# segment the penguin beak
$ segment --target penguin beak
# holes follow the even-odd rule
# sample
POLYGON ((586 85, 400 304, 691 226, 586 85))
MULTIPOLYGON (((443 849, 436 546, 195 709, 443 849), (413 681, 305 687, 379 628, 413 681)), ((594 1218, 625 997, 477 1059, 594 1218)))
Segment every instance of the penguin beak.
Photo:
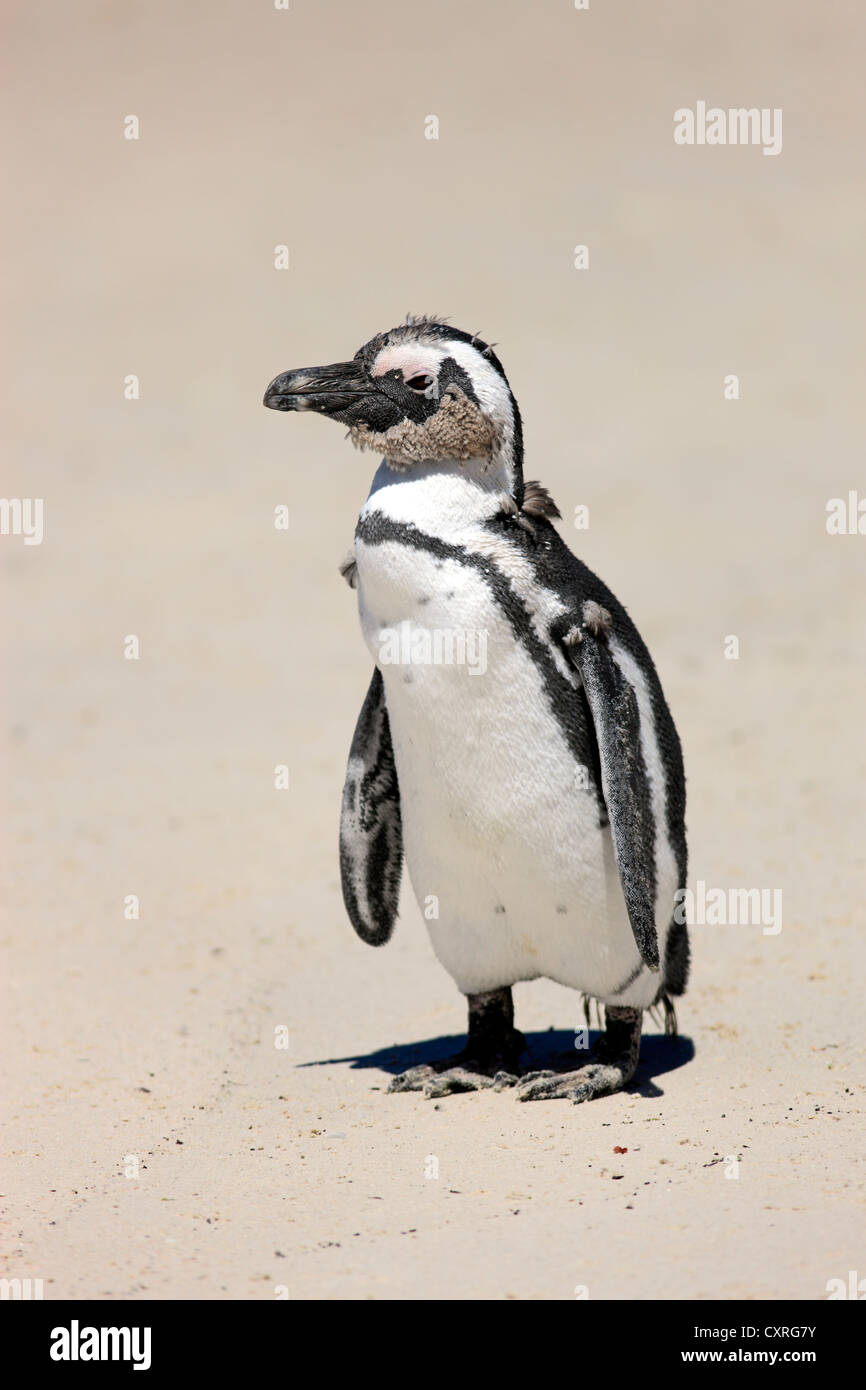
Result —
POLYGON ((375 395, 375 388, 361 365, 356 360, 324 366, 292 370, 279 375, 269 385, 264 395, 263 404, 269 408, 284 411, 313 411, 341 420, 347 411, 353 416, 364 413, 358 409, 364 401, 375 395))

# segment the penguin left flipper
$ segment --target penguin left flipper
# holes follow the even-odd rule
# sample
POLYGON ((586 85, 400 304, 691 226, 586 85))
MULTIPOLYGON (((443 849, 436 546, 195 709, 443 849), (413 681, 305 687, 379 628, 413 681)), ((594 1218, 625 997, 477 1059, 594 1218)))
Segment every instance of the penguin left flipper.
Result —
POLYGON ((659 951, 655 919, 655 872, 653 854, 655 836, 648 776, 641 748, 641 723, 636 693, 611 651, 610 638, 613 621, 610 613, 593 600, 582 604, 580 620, 564 634, 563 644, 582 681, 592 719, 600 757, 602 792, 608 813, 619 874, 632 931, 643 963, 653 971, 659 971, 659 951))
POLYGON ((340 863, 343 900, 356 933, 370 945, 382 945, 390 939, 397 914, 403 857, 400 797, 382 675, 376 668, 359 716, 350 750, 343 793, 340 832, 340 863))

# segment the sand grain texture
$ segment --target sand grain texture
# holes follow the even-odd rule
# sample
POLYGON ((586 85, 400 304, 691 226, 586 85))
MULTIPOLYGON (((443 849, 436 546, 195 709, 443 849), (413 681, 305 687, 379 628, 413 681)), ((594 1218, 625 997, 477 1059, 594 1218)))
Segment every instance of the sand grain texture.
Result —
MULTIPOLYGON (((28 8, 13 19, 5 103, 15 129, 4 395, 4 496, 45 498, 44 544, 1 536, 6 739, 3 1275, 44 1278, 46 1297, 197 1298, 416 1299, 725 1298, 825 1298, 827 1280, 866 1270, 864 1251, 863 590, 866 536, 828 536, 825 502, 866 486, 863 469, 863 8, 735 1, 723 7, 476 4, 258 7, 221 0, 179 8, 161 0, 146 7, 28 8), (279 370, 344 357, 409 311, 438 311, 495 339, 525 416, 528 475, 552 489, 573 545, 628 606, 654 655, 685 744, 692 880, 783 890, 784 929, 698 927, 679 1047, 650 1036, 635 1090, 585 1107, 484 1093, 433 1103, 384 1089, 418 1045, 461 1033, 463 1002, 435 961, 407 885, 393 944, 375 952, 354 939, 340 901, 335 839, 345 755, 370 674, 351 595, 337 573, 374 466, 325 421, 266 413, 260 395, 279 370), (676 148, 672 111, 699 100, 783 108, 784 150, 676 148), (740 400, 723 400, 723 376, 740 375, 740 400), (142 121, 138 143, 121 137, 128 112, 142 121), (141 400, 122 399, 127 374, 140 375, 141 400), (125 635, 139 635, 141 660, 123 660, 125 635), (290 270, 272 268, 277 244, 290 246, 290 270), (291 507, 287 534, 271 524, 278 504, 291 507), (124 920, 126 895, 140 896, 140 920, 124 920), (290 790, 273 790, 278 763, 290 767, 290 790), (572 268, 578 243, 590 246, 590 269, 572 268), (577 505, 590 507, 589 531, 572 528, 577 505), (440 116, 440 140, 423 139, 428 114, 440 116), (740 660, 723 659, 727 635, 738 635, 740 660)), ((541 981, 516 988, 517 1021, 539 1047, 551 1026, 566 1045, 581 1016, 577 996, 541 981)))

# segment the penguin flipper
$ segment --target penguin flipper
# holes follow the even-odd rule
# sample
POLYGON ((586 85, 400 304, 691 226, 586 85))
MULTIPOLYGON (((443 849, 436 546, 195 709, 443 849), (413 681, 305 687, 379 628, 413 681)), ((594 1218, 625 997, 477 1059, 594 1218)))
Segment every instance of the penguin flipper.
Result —
POLYGON ((397 914, 403 857, 400 797, 381 671, 376 669, 359 716, 350 750, 343 793, 340 832, 340 868, 344 904, 356 933, 370 945, 382 945, 390 939, 397 914))
POLYGON ((600 757, 602 791, 608 813, 619 874, 631 926, 642 961, 654 972, 659 971, 659 951, 655 918, 654 826, 647 774, 641 749, 641 725, 636 693, 611 652, 608 639, 613 620, 607 610, 591 600, 583 603, 580 623, 572 627, 564 637, 565 648, 580 677, 591 714, 600 757))

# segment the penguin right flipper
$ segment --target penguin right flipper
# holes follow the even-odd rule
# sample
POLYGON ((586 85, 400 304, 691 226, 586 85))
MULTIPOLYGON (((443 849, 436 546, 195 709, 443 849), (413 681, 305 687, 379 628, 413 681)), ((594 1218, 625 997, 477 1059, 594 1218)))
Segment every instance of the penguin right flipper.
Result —
POLYGON ((360 714, 352 741, 343 793, 340 832, 340 860, 343 901, 355 931, 367 944, 382 945, 390 939, 397 914, 403 857, 400 796, 381 671, 376 668, 360 714))
POLYGON ((608 813, 619 875, 631 926, 642 961, 651 971, 659 971, 659 950, 655 918, 655 875, 652 850, 655 836, 646 771, 642 755, 640 715, 635 691, 609 649, 612 614, 592 600, 582 605, 581 622, 565 634, 564 643, 583 685, 592 719, 600 757, 602 790, 608 813))

